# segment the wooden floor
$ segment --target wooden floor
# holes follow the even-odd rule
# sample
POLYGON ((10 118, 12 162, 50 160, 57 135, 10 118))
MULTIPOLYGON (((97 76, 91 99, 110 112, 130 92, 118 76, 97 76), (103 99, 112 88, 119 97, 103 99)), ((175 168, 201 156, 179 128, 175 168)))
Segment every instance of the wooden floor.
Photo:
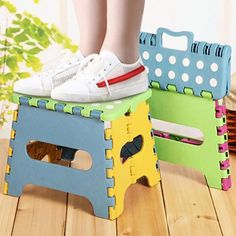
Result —
MULTIPOLYGON (((186 236, 190 235, 203 236, 216 236, 220 235, 231 236, 236 236, 236 188, 233 187, 230 191, 226 192, 208 188, 204 178, 201 174, 195 171, 161 162, 162 182, 153 188, 149 188, 139 183, 130 187, 126 195, 124 213, 115 221, 110 221, 94 217, 90 203, 85 199, 74 195, 35 186, 27 186, 24 191, 23 195, 19 198, 2 195, 3 183, 7 153, 8 140, 0 140, 0 185, 1 189, 0 198, 0 236, 6 236, 10 235, 19 236, 88 236, 92 235, 105 236, 113 236, 117 235, 128 236, 156 236, 175 235, 186 236)), ((232 158, 232 176, 236 184, 236 157, 232 158)))

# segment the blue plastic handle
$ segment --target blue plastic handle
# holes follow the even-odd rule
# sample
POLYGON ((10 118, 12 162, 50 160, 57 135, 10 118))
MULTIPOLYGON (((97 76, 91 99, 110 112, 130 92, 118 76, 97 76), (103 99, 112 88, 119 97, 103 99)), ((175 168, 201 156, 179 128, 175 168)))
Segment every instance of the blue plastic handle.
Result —
POLYGON ((176 32, 169 30, 165 28, 159 28, 157 31, 157 40, 160 47, 163 47, 163 34, 165 33, 170 36, 175 37, 181 37, 185 36, 187 39, 187 50, 185 51, 191 50, 191 47, 194 40, 194 34, 191 32, 186 31, 176 32))

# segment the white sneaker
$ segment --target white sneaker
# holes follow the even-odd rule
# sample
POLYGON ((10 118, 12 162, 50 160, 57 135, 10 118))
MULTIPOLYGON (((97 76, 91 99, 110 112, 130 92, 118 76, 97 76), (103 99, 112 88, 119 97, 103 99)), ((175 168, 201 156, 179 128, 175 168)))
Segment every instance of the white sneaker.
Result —
POLYGON ((148 80, 147 73, 144 66, 142 64, 140 58, 135 64, 123 64, 112 52, 106 51, 102 51, 99 55, 95 54, 91 55, 84 59, 80 66, 76 75, 73 79, 52 90, 51 95, 52 98, 58 100, 74 102, 91 102, 106 101, 118 99, 144 92, 148 89, 148 80))
POLYGON ((51 68, 41 73, 35 75, 29 78, 16 81, 13 88, 14 92, 20 93, 28 95, 39 96, 50 96, 51 92, 52 89, 60 85, 73 78, 74 75, 76 75, 79 65, 82 59, 84 59, 83 55, 78 50, 78 52, 72 55, 65 57, 53 68, 51 68))

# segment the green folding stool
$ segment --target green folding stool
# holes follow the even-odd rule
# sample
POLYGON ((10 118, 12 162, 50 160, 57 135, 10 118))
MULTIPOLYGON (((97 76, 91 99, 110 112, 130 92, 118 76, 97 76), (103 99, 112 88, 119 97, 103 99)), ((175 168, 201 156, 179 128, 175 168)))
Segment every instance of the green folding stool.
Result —
POLYGON ((205 175, 209 186, 220 189, 227 190, 231 187, 230 168, 225 106, 222 103, 222 98, 228 94, 230 86, 230 71, 231 49, 228 45, 211 44, 204 42, 198 42, 193 40, 193 34, 190 32, 173 32, 163 28, 157 30, 157 34, 141 33, 140 38, 140 45, 142 58, 148 70, 153 96, 149 99, 152 119, 156 119, 190 127, 200 130, 203 135, 203 140, 196 140, 189 136, 182 136, 175 133, 165 132, 159 127, 154 127, 155 141, 159 159, 199 170, 205 175), (173 37, 186 37, 188 41, 187 46, 187 50, 180 50, 163 47, 163 33, 173 37))

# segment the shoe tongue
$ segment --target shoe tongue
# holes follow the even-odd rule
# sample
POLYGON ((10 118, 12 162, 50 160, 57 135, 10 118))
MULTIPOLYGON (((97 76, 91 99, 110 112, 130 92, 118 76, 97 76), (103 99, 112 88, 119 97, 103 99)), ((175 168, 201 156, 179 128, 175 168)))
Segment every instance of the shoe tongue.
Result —
POLYGON ((110 51, 106 50, 102 50, 100 53, 100 56, 114 65, 119 64, 121 63, 117 56, 113 53, 110 51))

